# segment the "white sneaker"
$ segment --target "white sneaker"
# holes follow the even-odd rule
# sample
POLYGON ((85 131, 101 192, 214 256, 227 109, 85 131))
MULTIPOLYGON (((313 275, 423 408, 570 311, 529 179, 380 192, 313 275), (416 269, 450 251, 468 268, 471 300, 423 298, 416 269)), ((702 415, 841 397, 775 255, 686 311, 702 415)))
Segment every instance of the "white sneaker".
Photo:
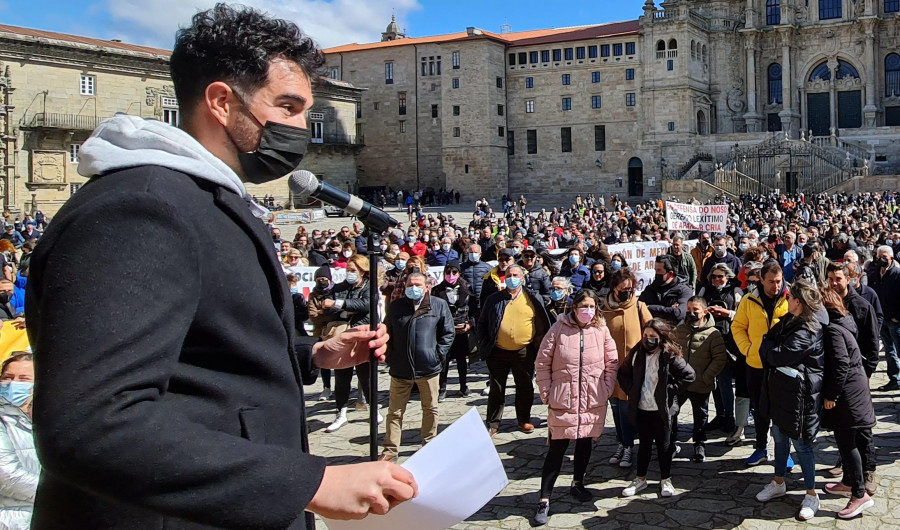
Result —
POLYGON ((630 485, 623 489, 622 494, 623 497, 630 497, 642 491, 648 487, 647 481, 644 479, 635 478, 630 484, 630 485))
POLYGON ((620 443, 617 448, 613 455, 609 459, 609 464, 615 465, 619 463, 623 455, 625 450, 624 446, 620 443))
POLYGON ((384 420, 383 416, 379 413, 377 415, 376 423, 380 425, 381 424, 385 421, 384 420))
POLYGON ((786 483, 777 484, 774 480, 768 484, 756 495, 756 499, 760 502, 766 502, 775 498, 781 497, 786 495, 786 483))
POLYGON ((724 443, 729 446, 733 446, 738 445, 745 440, 744 427, 738 426, 732 434, 725 439, 724 443))
POLYGON ((804 496, 798 516, 798 520, 807 521, 813 518, 817 512, 820 506, 820 502, 817 495, 807 495, 804 496))
POLYGON ((661 494, 662 497, 671 497, 675 495, 675 489, 672 483, 671 478, 667 478, 662 480, 660 484, 661 494))
POLYGON ((628 468, 632 467, 633 447, 625 447, 623 455, 619 463, 619 468, 628 468))
POLYGON ((326 401, 332 398, 332 391, 329 387, 325 387, 318 397, 318 401, 326 401))
POLYGON ((333 423, 332 423, 326 428, 325 432, 329 433, 333 433, 339 429, 347 423, 346 408, 343 408, 337 415, 333 423))
POLYGON ((482 394, 484 396, 488 396, 490 392, 490 387, 488 386, 483 389, 482 394))

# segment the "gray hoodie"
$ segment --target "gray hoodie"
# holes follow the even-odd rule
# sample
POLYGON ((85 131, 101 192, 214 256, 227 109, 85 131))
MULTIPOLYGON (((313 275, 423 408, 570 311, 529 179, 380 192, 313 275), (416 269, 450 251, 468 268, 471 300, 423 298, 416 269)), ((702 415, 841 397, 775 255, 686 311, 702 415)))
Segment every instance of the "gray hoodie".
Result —
POLYGON ((227 165, 211 153, 187 132, 160 121, 121 114, 102 122, 80 149, 79 156, 78 173, 86 177, 92 177, 127 168, 146 165, 159 166, 186 173, 222 186, 244 198, 254 216, 264 218, 270 214, 269 210, 254 202, 237 174, 227 165))

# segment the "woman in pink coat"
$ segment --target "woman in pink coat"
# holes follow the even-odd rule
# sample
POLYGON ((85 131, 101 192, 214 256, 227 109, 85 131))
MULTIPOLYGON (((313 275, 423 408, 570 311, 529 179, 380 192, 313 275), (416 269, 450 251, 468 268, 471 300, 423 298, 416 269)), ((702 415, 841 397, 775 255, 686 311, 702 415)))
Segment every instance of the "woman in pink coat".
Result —
POLYGON ((614 390, 618 366, 618 355, 616 345, 597 308, 599 302, 594 291, 585 288, 575 296, 572 312, 562 315, 544 337, 536 361, 536 378, 542 402, 548 405, 549 450, 543 466, 539 506, 534 517, 534 523, 538 525, 546 524, 549 512, 549 497, 560 472, 563 458, 570 440, 575 440, 574 477, 570 492, 579 502, 589 502, 593 496, 584 487, 583 480, 590 458, 593 440, 597 439, 602 433, 607 411, 607 400, 614 390))

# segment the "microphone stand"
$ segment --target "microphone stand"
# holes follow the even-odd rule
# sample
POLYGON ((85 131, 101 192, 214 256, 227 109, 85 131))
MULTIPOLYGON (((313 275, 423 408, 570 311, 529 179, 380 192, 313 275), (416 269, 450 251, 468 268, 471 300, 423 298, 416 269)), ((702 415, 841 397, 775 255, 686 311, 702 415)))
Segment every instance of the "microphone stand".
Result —
MULTIPOLYGON (((379 260, 382 254, 380 247, 381 235, 375 232, 372 228, 367 226, 368 236, 367 249, 369 260, 369 302, 370 330, 377 330, 379 322, 377 309, 379 299, 378 278, 378 268, 379 260)), ((370 404, 369 413, 370 419, 369 446, 370 460, 375 461, 378 457, 378 425, 377 421, 378 411, 378 361, 375 356, 375 350, 370 348, 370 367, 369 374, 370 404)))

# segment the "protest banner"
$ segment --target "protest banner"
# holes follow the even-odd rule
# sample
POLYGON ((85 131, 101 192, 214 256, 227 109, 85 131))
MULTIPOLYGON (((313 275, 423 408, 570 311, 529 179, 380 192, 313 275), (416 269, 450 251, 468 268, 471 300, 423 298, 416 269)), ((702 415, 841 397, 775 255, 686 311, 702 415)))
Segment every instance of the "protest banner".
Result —
POLYGON ((666 201, 666 210, 667 230, 671 233, 678 231, 683 232, 697 231, 715 233, 725 233, 728 210, 727 205, 702 205, 684 204, 666 201))

